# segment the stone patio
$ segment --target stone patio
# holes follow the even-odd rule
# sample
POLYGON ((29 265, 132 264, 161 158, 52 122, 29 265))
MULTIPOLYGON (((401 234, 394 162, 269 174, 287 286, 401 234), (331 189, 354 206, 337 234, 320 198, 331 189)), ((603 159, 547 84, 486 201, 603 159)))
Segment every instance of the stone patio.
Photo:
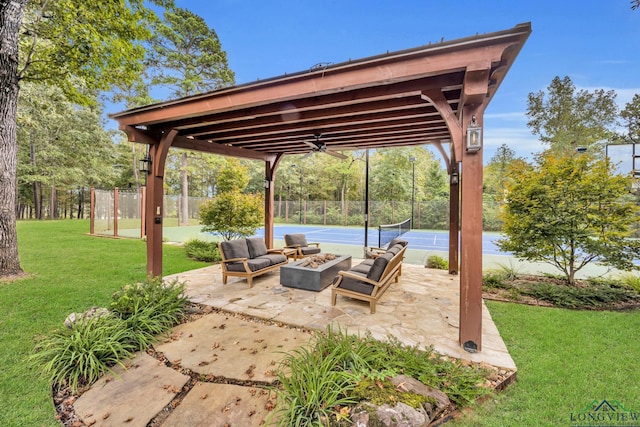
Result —
POLYGON ((427 269, 417 265, 404 264, 400 282, 392 285, 378 304, 376 314, 370 314, 368 303, 339 297, 335 307, 330 306, 331 288, 318 292, 289 288, 279 285, 279 273, 273 272, 256 279, 250 290, 246 281, 234 278, 223 286, 219 265, 165 277, 187 282, 187 292, 191 300, 215 308, 198 319, 175 327, 165 341, 154 347, 167 363, 140 351, 126 363, 128 369, 117 366, 112 374, 106 375, 75 401, 74 407, 78 420, 95 427, 130 426, 174 426, 223 425, 255 427, 273 424, 275 397, 269 392, 268 385, 277 379, 276 370, 285 353, 308 343, 311 336, 307 329, 324 329, 329 325, 337 325, 353 333, 363 333, 368 330, 375 338, 386 339, 390 334, 406 344, 424 347, 431 345, 440 353, 461 359, 485 363, 512 371, 516 368, 487 310, 483 307, 483 350, 478 353, 467 353, 458 344, 458 278, 444 271, 427 269), (254 321, 245 315, 274 322, 254 321))
MULTIPOLYGON (((230 312, 312 329, 324 329, 330 325, 338 325, 349 332, 362 334, 368 331, 377 339, 385 339, 389 336, 393 336, 403 343, 423 348, 431 344, 437 352, 461 359, 476 362, 484 362, 494 366, 515 370, 515 365, 487 309, 483 303, 483 321, 482 352, 470 353, 463 350, 458 343, 459 305, 459 278, 441 270, 427 269, 421 266, 404 263, 400 283, 393 284, 378 302, 376 314, 370 314, 368 303, 339 296, 335 307, 331 307, 331 288, 318 292, 290 288, 280 285, 278 271, 254 279, 253 287, 249 288, 245 279, 229 278, 228 283, 223 286, 220 265, 215 265, 166 277, 167 280, 178 279, 187 283, 187 292, 191 301, 230 312)), ((353 265, 361 261, 353 259, 353 265)))

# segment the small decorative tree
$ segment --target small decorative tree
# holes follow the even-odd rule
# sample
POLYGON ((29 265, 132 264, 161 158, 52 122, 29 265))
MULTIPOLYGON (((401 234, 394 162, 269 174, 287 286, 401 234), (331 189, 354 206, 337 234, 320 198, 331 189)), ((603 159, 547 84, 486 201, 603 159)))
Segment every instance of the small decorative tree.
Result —
POLYGON ((203 225, 202 232, 217 232, 226 240, 252 236, 263 223, 264 219, 263 200, 262 196, 258 194, 250 194, 242 193, 248 182, 246 171, 237 160, 233 159, 227 162, 227 167, 222 170, 218 179, 218 193, 214 199, 203 203, 200 207, 200 219, 203 225))
POLYGON ((585 154, 556 157, 548 152, 539 157, 535 167, 525 163, 515 163, 510 171, 510 179, 507 184, 507 198, 505 206, 503 231, 506 237, 498 242, 500 248, 524 259, 549 263, 561 271, 570 285, 575 284, 575 273, 591 262, 596 262, 616 268, 627 270, 638 268, 632 261, 640 256, 640 241, 630 239, 631 225, 637 221, 638 209, 629 193, 630 178, 612 174, 613 166, 606 160, 592 160, 585 154))

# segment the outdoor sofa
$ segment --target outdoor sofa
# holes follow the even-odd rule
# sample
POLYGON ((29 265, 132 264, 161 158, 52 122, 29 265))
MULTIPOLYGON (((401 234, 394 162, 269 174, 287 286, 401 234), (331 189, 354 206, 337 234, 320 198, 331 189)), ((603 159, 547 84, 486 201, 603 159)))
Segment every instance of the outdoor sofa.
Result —
POLYGON ((393 282, 397 283, 401 272, 401 268, 408 242, 398 239, 394 239, 382 254, 379 250, 372 258, 364 260, 347 271, 340 271, 334 280, 332 288, 332 306, 336 305, 338 295, 352 298, 369 302, 371 315, 375 313, 376 303, 393 282))
POLYGON ((222 259, 221 261, 223 284, 226 284, 229 276, 245 278, 251 288, 253 278, 277 269, 281 266, 287 264, 288 260, 284 248, 276 249, 267 249, 263 238, 246 238, 220 242, 218 245, 222 259))
POLYGON ((306 236, 303 234, 284 234, 285 246, 287 248, 295 249, 296 251, 293 255, 294 259, 296 260, 304 258, 304 257, 317 254, 321 252, 320 245, 318 242, 307 242, 306 236))

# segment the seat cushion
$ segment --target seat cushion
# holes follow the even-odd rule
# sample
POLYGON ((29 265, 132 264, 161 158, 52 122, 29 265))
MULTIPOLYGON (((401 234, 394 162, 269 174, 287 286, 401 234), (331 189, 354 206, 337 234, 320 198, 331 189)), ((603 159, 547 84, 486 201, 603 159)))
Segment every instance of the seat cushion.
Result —
POLYGON ((307 247, 302 247, 300 248, 301 252, 305 255, 309 255, 316 254, 321 252, 321 250, 319 247, 311 246, 305 246, 307 247))
POLYGON ((380 280, 381 277, 389 261, 393 256, 393 254, 385 253, 375 259, 372 265, 367 274, 367 278, 376 281, 380 280))
POLYGON ((352 267, 349 271, 354 272, 360 273, 366 276, 366 275, 369 271, 371 267, 371 264, 359 263, 359 264, 352 267))
POLYGON ((385 252, 395 255, 402 250, 404 246, 400 244, 396 244, 396 245, 388 247, 390 248, 385 252))
POLYGON ((264 254, 254 259, 259 260, 267 260, 269 261, 269 265, 274 265, 286 262, 287 261, 287 257, 281 254, 264 254))
MULTIPOLYGON (((373 291, 374 287, 373 285, 348 277, 344 277, 338 286, 338 288, 353 291, 362 294, 367 295, 371 295, 373 291)), ((354 273, 362 276, 364 278, 364 274, 354 273)))
POLYGON ((395 238, 391 240, 387 247, 389 248, 395 246, 396 244, 400 244, 403 247, 407 245, 408 243, 407 241, 399 238, 395 238))
POLYGON ((268 251, 264 242, 262 238, 257 237, 255 238, 250 238, 246 239, 248 250, 249 250, 250 258, 256 258, 263 255, 267 255, 268 251))
POLYGON ((298 246, 304 247, 308 246, 308 244, 306 238, 304 234, 285 234, 284 237, 285 242, 286 246, 298 246))
MULTIPOLYGON (((263 258, 259 258, 255 259, 248 259, 247 263, 251 271, 256 271, 270 266, 270 260, 263 258)), ((246 271, 242 262, 235 262, 227 264, 227 270, 231 271, 242 272, 246 271)))
POLYGON ((240 258, 251 258, 249 251, 246 241, 246 239, 236 239, 238 240, 225 241, 221 243, 221 247, 224 254, 225 259, 240 258))

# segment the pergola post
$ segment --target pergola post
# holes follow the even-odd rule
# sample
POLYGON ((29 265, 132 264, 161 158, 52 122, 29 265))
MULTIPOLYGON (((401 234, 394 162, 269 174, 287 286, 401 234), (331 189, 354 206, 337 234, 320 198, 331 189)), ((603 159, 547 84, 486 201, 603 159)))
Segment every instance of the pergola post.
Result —
POLYGON ((265 174, 264 185, 265 189, 264 212, 265 216, 264 223, 264 237, 266 248, 273 248, 274 244, 274 233, 273 229, 274 225, 274 213, 275 199, 274 185, 276 168, 282 158, 282 155, 278 155, 274 156, 270 156, 265 162, 265 174))
POLYGON ((163 186, 165 165, 168 152, 171 145, 178 132, 174 129, 163 134, 158 144, 151 145, 149 151, 152 172, 148 178, 147 189, 147 200, 145 216, 147 231, 147 275, 155 277, 162 276, 162 253, 163 225, 164 209, 163 205, 164 199, 164 190, 163 186))
POLYGON ((449 201, 449 251, 448 256, 449 274, 453 275, 458 274, 459 264, 459 224, 460 196, 459 173, 458 163, 452 162, 451 167, 451 171, 449 177, 450 182, 449 201))
MULTIPOLYGON (((482 243, 483 221, 482 211, 483 203, 482 195, 483 179, 483 162, 482 149, 474 154, 463 149, 462 155, 461 192, 461 217, 460 284, 460 308, 459 343, 466 350, 470 352, 481 351, 482 347, 482 243)), ((471 114, 464 114, 463 135, 465 134, 471 114)), ((481 125, 482 119, 481 114, 476 114, 476 118, 481 125)))

